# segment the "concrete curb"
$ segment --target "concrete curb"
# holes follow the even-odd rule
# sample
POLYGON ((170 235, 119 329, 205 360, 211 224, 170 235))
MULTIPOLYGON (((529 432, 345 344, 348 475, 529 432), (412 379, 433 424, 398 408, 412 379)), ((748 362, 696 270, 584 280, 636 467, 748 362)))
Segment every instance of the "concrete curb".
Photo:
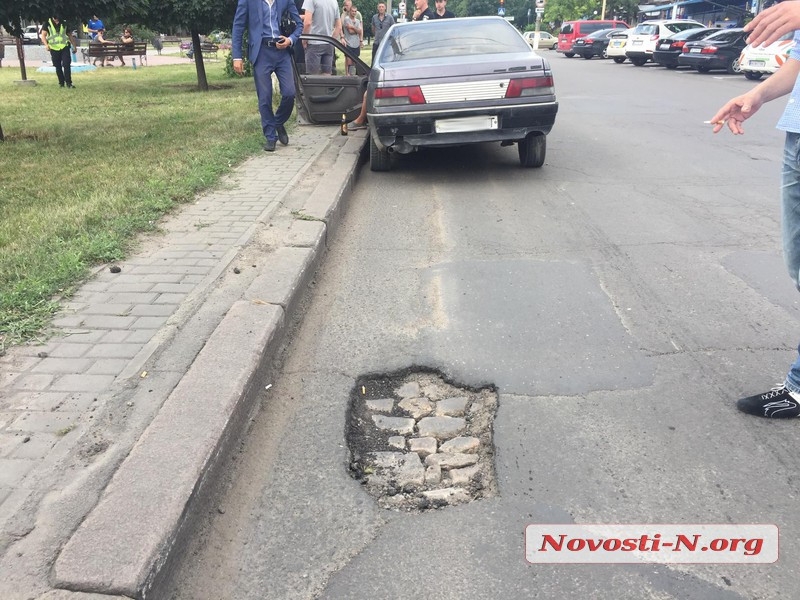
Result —
POLYGON ((115 474, 98 503, 63 548, 54 566, 53 583, 56 588, 91 593, 114 594, 139 599, 156 597, 176 553, 180 552, 194 527, 196 511, 212 496, 217 470, 243 432, 256 409, 260 390, 283 342, 289 324, 297 312, 298 305, 326 250, 327 241, 337 228, 351 193, 367 137, 363 134, 351 136, 341 150, 334 166, 306 200, 301 213, 311 221, 295 221, 283 245, 271 254, 265 268, 223 318, 194 361, 115 474))

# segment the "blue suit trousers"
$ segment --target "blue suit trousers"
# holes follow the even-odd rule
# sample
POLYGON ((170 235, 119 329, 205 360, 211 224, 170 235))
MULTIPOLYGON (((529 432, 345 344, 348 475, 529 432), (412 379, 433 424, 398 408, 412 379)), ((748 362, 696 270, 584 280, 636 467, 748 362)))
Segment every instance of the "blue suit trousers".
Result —
POLYGON ((282 50, 272 47, 262 46, 253 67, 253 71, 264 137, 269 140, 277 140, 277 134, 276 127, 282 125, 288 120, 292 113, 296 91, 292 70, 291 57, 292 47, 282 50), (272 96, 273 92, 271 75, 274 71, 278 80, 281 98, 277 111, 273 112, 272 96))

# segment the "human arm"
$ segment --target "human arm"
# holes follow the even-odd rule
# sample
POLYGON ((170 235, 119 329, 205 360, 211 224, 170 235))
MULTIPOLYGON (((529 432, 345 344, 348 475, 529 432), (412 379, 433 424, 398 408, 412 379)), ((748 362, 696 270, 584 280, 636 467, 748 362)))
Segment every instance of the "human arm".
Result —
POLYGON ((231 42, 232 42, 231 51, 233 59, 233 68, 236 73, 240 75, 244 74, 243 53, 243 39, 244 33, 248 20, 248 11, 247 0, 238 0, 233 22, 231 42))
POLYGON ((775 5, 761 12, 743 28, 750 33, 747 39, 748 43, 754 46, 771 44, 784 35, 793 31, 800 30, 800 2, 794 1, 786 1, 775 5))
MULTIPOLYGON (((305 11, 303 17, 303 28, 302 33, 306 34, 310 33, 312 23, 313 13, 309 8, 305 8, 304 4, 305 11)), ((304 40, 303 43, 304 48, 307 48, 308 42, 304 40)))
POLYGON ((44 45, 49 52, 50 49, 49 44, 47 38, 47 31, 44 26, 43 26, 40 31, 39 35, 43 45, 44 45))
POLYGON ((343 35, 342 28, 342 23, 341 18, 337 18, 335 22, 332 37, 335 39, 341 39, 343 35))
POLYGON ((733 134, 740 135, 744 133, 743 122, 757 112, 763 104, 791 92, 800 72, 800 60, 790 58, 781 66, 777 72, 751 90, 728 101, 710 120, 714 125, 713 132, 718 133, 726 123, 733 134))

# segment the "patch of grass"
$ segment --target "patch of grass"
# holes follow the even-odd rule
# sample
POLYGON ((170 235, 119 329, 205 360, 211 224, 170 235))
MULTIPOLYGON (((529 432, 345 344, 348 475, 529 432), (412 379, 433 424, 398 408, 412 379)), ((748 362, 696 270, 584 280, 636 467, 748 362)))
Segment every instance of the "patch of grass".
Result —
POLYGON ((110 69, 73 73, 76 90, 58 89, 55 73, 39 73, 29 65, 27 78, 38 80, 35 88, 12 83, 21 77, 18 68, 0 68, 0 94, 4 100, 0 124, 7 139, 0 144, 0 355, 5 346, 38 336, 58 306, 54 298, 68 296, 87 275, 92 264, 122 259, 131 249, 137 233, 155 229, 163 215, 215 183, 236 164, 261 149, 262 135, 252 79, 225 79, 221 62, 205 64, 211 92, 198 92, 193 63, 185 65, 110 69))

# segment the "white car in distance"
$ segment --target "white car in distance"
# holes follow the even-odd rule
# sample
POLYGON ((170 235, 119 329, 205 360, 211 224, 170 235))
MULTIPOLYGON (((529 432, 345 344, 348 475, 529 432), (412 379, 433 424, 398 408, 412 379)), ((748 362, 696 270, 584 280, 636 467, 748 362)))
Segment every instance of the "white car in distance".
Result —
POLYGON ((740 57, 740 69, 748 80, 758 80, 764 75, 775 73, 781 65, 785 63, 794 45, 793 32, 788 32, 777 41, 767 46, 754 47, 750 45, 746 46, 740 57))

